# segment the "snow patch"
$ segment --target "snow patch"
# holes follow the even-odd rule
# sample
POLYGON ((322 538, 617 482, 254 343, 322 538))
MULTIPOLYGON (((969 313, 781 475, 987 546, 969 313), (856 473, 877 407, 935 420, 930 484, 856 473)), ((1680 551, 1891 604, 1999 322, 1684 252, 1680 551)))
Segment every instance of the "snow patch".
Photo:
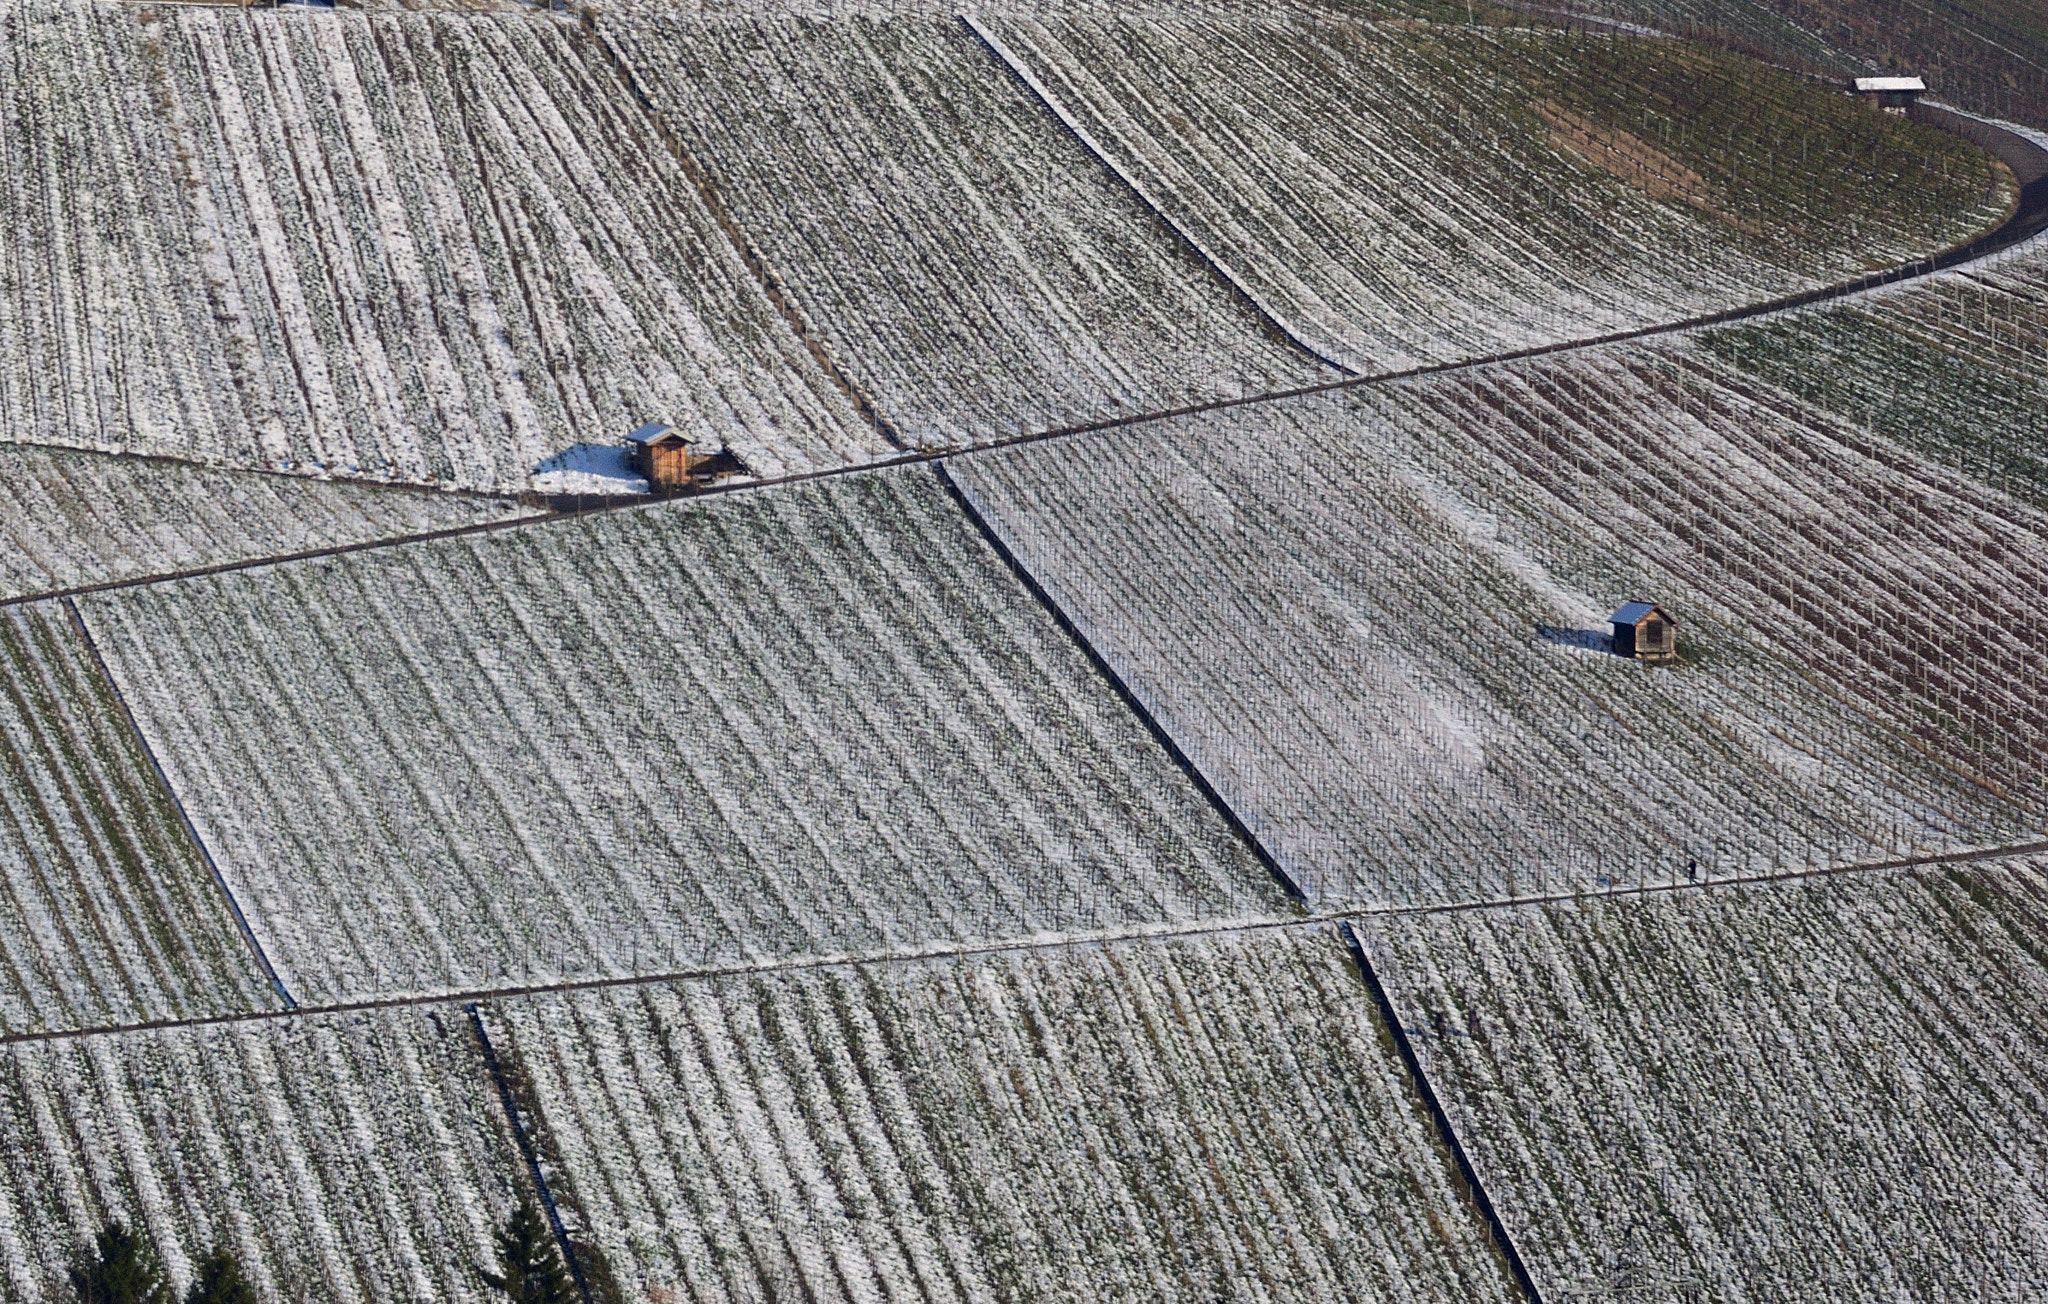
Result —
POLYGON ((613 494, 617 495, 650 493, 649 482, 632 467, 629 449, 618 446, 578 443, 537 464, 533 469, 532 488, 543 493, 613 494))

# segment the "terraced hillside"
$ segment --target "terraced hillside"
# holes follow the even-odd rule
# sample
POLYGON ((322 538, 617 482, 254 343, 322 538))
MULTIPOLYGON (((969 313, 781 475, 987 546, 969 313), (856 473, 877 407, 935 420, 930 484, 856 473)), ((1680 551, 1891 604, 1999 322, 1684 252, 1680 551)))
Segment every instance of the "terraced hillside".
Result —
POLYGON ((1818 882, 1422 917, 1359 926, 1420 1058, 1545 1298, 1691 1287, 1697 1297, 1740 1302, 1883 1296, 1936 1300, 2033 1299, 2048 1282, 2048 1252, 2037 1230, 2048 1211, 2042 1148, 2048 1087, 2039 1050, 2048 1032, 2048 954, 2042 946, 2048 867, 2037 858, 1818 882))
POLYGON ((1674 320, 1759 301, 1925 255, 1996 223, 2009 197, 1981 155, 1951 136, 1864 109, 1845 97, 1698 47, 1627 37, 1199 13, 990 20, 979 29, 1186 234, 1308 349, 1359 372, 1481 355, 1674 320))
POLYGON ((12 0, 0 17, 13 74, 0 85, 1 216, 23 233, 0 266, 0 424, 14 441, 161 453, 209 463, 514 490, 548 457, 656 419, 722 434, 760 474, 864 460, 900 441, 939 444, 1078 423, 1330 378, 1264 314, 1318 354, 1354 368, 1473 353, 1756 299, 1946 243, 1991 217, 1982 162, 1952 142, 1660 43, 1275 18, 1010 20, 998 27, 1174 225, 1149 210, 969 29, 951 18, 626 17, 588 25, 533 14, 216 12, 12 0), (1455 105, 1428 89, 1474 66, 1455 105), (1135 59, 1167 80, 1130 81, 1135 59))
POLYGON ((309 1000, 647 972, 1286 912, 1287 902, 1254 858, 921 468, 91 596, 78 603, 194 820, 295 994, 309 1000))
POLYGON ((2021 805, 2037 823, 2048 804, 2040 751, 2046 702, 2035 689, 2048 665, 2048 644, 2037 627, 2008 613, 2033 608, 2048 582, 2048 521, 2041 512, 1874 436, 1853 420, 1815 408, 1677 345, 1489 373, 1409 389, 1432 426, 1484 444, 1536 485, 1598 519, 1625 523, 1639 559, 1701 586, 1813 680, 1921 748, 1972 786, 2021 805))
POLYGON ((2048 1293, 2043 1141, 2048 875, 2048 449, 2048 243, 1893 288, 1708 330, 1333 386, 1345 371, 1467 357, 1749 302, 1925 252, 1997 220, 2006 178, 1956 143, 1681 42, 1522 26, 1483 5, 1005 0, 968 20, 934 0, 632 0, 586 14, 499 0, 372 0, 359 12, 0 0, 0 948, 0 1298, 56 1304, 97 1228, 120 1220, 157 1245, 179 1298, 208 1250, 233 1251, 263 1302, 497 1299, 479 1272, 514 1201, 542 1197, 587 1304, 827 1300, 1980 1300, 2048 1293), (544 514, 505 490, 573 484, 647 417, 726 437, 757 479, 588 515, 544 514), (1681 663, 1651 667, 1604 651, 1605 615, 1640 596, 1677 614, 1681 663))
POLYGON ((515 1048, 533 1089, 563 1196, 589 1224, 630 1297, 1186 1300, 1519 1299, 1398 1064, 1365 986, 1327 928, 640 987, 630 992, 515 1001, 490 1007, 493 1042, 515 1048))
POLYGON ((536 515, 510 500, 376 486, 328 483, 36 446, 0 444, 0 599, 343 546, 536 515))
POLYGON ((72 1252, 109 1219, 123 1221, 156 1242, 174 1288, 183 1289, 203 1253, 225 1246, 239 1258, 259 1298, 363 1302, 408 1298, 479 1301, 487 1295, 472 1265, 492 1262, 490 1233, 513 1203, 519 1163, 467 1020, 457 1009, 340 1015, 0 1047, 0 1286, 11 1300, 75 1299, 63 1277, 72 1252))
POLYGON ((722 200, 837 359, 909 444, 941 444, 1061 426, 1330 379, 1337 374, 1291 346, 1153 216, 951 17, 831 21, 736 17, 692 21, 604 20, 599 25, 722 200))
POLYGON ((2037 507, 2048 505, 2048 427, 2040 418, 2048 408, 2048 243, 2036 242, 1986 265, 1851 300, 1826 311, 1792 314, 1703 334, 1697 342, 1714 357, 2037 507))
POLYGON ((54 604, 0 611, 0 881, 0 1035, 274 1008, 275 1003, 203 861, 63 608, 54 604))
POLYGON ((579 441, 610 443, 648 419, 718 429, 759 472, 859 460, 887 447, 793 333, 712 219, 646 116, 569 24, 540 18, 358 15, 303 10, 248 13, 11 0, 0 13, 0 222, 19 235, 0 257, 0 422, 9 440, 173 455, 199 461, 491 489, 521 488, 537 462, 579 441))
POLYGON ((2040 827, 2042 799, 2028 732, 2001 726, 2039 708, 2028 683, 1943 642, 1934 607, 2035 592, 2042 579, 2038 516, 1900 455, 1881 457, 1852 428, 1774 394, 1749 392, 1678 354, 1643 348, 1581 355, 1151 423, 1077 440, 951 459, 948 469, 1010 548, 1314 901, 1413 904, 1613 888, 1983 845, 2040 827), (1680 620, 1686 667, 1659 671, 1582 647, 1625 598, 1663 601, 1680 620), (1906 730, 1987 788, 1948 769, 1901 736, 1906 730))

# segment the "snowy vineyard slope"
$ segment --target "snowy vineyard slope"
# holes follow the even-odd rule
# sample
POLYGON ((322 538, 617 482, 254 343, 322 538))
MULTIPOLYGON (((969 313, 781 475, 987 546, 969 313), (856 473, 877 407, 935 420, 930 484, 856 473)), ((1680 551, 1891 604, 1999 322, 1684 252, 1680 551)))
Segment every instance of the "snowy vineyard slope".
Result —
POLYGON ((2048 626, 2023 615, 2048 606, 2048 516, 1872 435, 1856 422, 1811 406, 1680 341, 1471 373, 1402 387, 1391 394, 1386 415, 1421 438, 1481 448, 1588 520, 1610 522, 1646 568, 1661 569, 1731 613, 1813 681, 1896 729, 1967 779, 2026 807, 2038 823, 2048 807, 2048 626))
MULTIPOLYGON (((1793 488, 1825 448, 1763 407, 1704 420, 1669 401, 1658 367, 1608 358, 1556 364, 1577 388, 1546 407, 1539 367, 1250 407, 948 461, 949 469, 995 530, 1288 872, 1318 901, 1413 904, 1604 888, 1818 862, 1886 858, 1918 847, 1975 846, 2030 832, 2034 820, 1942 769, 1808 679, 1759 617, 1752 594, 1668 535, 1694 515, 1678 488, 1761 500, 1736 515, 1757 550, 1779 549, 1778 582, 1806 561, 1800 523, 1768 513, 1863 502, 1834 481, 1793 488), (1611 608, 1639 594, 1667 603, 1681 621, 1686 667, 1665 671, 1540 637, 1540 628, 1604 632, 1611 608), (1574 457, 1561 435, 1581 421, 1620 447, 1574 457)), ((1882 517, 1840 526, 1878 581, 1919 532, 1887 538, 1882 517)), ((1872 494, 1904 478, 1837 451, 1872 494)), ((2027 546, 2013 526, 1990 526, 2016 550, 2027 546)))
POLYGON ((1288 906, 1265 872, 946 497, 931 471, 917 468, 93 596, 80 601, 168 772, 288 984, 303 999, 643 971, 1211 917, 1267 916, 1288 906))
POLYGON ((1371 999, 1337 939, 1319 930, 1031 952, 961 961, 899 963, 498 1003, 487 1010, 495 1042, 516 1046, 541 1108, 559 1189, 581 1208, 631 1296, 658 1299, 1506 1300, 1517 1297, 1398 1063, 1371 999))
POLYGON ((1903 73, 1923 75, 1935 95, 1971 110, 2048 128, 2048 13, 2032 0, 1973 0, 1966 4, 1927 4, 1914 0, 1511 0, 1512 5, 1552 22, 1568 14, 1656 27, 1737 50, 1771 63, 1812 69, 1837 76, 1903 73))
POLYGON ((511 501, 391 487, 325 483, 25 445, 0 445, 0 599, 445 529, 532 514, 511 501))
POLYGON ((2036 241, 1991 261, 1887 291, 1861 296, 1825 311, 1787 314, 1739 327, 1702 333, 1697 341, 1718 358, 2040 507, 2048 503, 2048 325, 2048 241, 2036 241))
POLYGON ((1621 27, 1659 32, 1741 53, 1767 64, 1832 79, 1869 73, 1865 61, 1786 17, 1775 0, 1562 0, 1557 4, 1538 0, 1505 0, 1503 19, 1518 17, 1536 22, 1611 31, 1621 27))
POLYGON ((12 440, 171 454, 211 462, 499 489, 521 487, 537 462, 581 440, 608 443, 647 419, 715 428, 762 472, 857 460, 886 447, 808 354, 752 278, 611 68, 567 20, 268 11, 209 12, 8 0, 0 14, 0 225, 15 234, 0 257, 0 426, 12 440))
POLYGON ((1630 1294, 1629 1281, 1695 1282, 1693 1297, 1738 1304, 1856 1298, 1942 1301, 2040 1299, 2048 1287, 2048 1060, 2048 865, 2037 859, 1767 887, 1371 921, 1359 926, 1432 1084, 1546 1299, 1630 1294))
POLYGON ((265 1303, 312 1300, 375 1304, 396 1300, 483 1301, 486 1294, 472 1264, 491 1261, 491 1231, 516 1199, 512 1182, 522 1169, 466 1018, 455 1009, 333 1016, 18 1045, 0 1051, 0 1219, 0 1292, 25 1304, 74 1300, 63 1270, 107 1218, 119 1218, 154 1239, 181 1294, 200 1256, 220 1244, 237 1254, 265 1303))
POLYGON ((736 18, 698 21, 602 20, 598 27, 626 61, 820 337, 910 443, 941 444, 1084 422, 1327 379, 1336 374, 1286 343, 1073 139, 967 30, 952 19, 808 21, 736 18))
POLYGON ((266 1008, 273 1000, 200 856, 61 606, 39 606, 0 611, 0 1034, 266 1008))
POLYGON ((1363 372, 1476 356, 1691 317, 1782 295, 1939 250, 1997 222, 2009 195, 1995 191, 1989 161, 1961 142, 1749 63, 1668 42, 1445 26, 1160 15, 988 20, 986 30, 1176 225, 1218 260, 1293 336, 1324 357, 1363 372))
MULTIPOLYGON (((954 21, 963 12, 958 0, 624 0, 605 6, 605 12, 623 15, 704 18, 761 18, 845 21, 908 18, 954 21)), ((997 0, 971 7, 974 14, 1039 17, 1082 13, 1110 16, 1129 13, 1166 13, 1186 10, 1190 5, 1166 0, 997 0)), ((1202 12, 1270 16, 1276 11, 1328 13, 1328 0, 1196 0, 1202 12)), ((1454 0, 1346 0, 1349 8, 1415 17, 1420 12, 1450 14, 1453 6, 1461 19, 1466 10, 1454 0)), ((372 3, 409 7, 437 7, 443 0, 367 0, 372 3)), ((450 0, 455 4, 481 3, 486 0, 450 0)), ((519 0, 488 0, 492 3, 516 4, 519 0)))

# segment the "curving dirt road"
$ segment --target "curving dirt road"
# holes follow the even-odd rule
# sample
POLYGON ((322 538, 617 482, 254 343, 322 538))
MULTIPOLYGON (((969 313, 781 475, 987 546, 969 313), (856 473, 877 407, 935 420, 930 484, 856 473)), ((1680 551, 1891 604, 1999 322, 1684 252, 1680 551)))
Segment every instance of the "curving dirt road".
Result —
MULTIPOLYGON (((1711 314, 1491 355, 1347 377, 1314 385, 1125 416, 958 446, 907 450, 899 456, 769 478, 708 486, 688 496, 743 492, 890 467, 933 462, 971 453, 1075 436, 1166 418, 1192 415, 1624 343, 1752 319, 1837 300, 1989 259, 2048 230, 2048 143, 1938 105, 1922 103, 1914 111, 1925 122, 1969 139, 2010 167, 2022 185, 2018 204, 2002 225, 1966 243, 1936 255, 1842 283, 1711 314)), ((40 592, 0 600, 0 608, 98 592, 440 539, 534 527, 570 515, 648 505, 650 498, 525 495, 524 501, 553 509, 550 514, 492 522, 40 592)))

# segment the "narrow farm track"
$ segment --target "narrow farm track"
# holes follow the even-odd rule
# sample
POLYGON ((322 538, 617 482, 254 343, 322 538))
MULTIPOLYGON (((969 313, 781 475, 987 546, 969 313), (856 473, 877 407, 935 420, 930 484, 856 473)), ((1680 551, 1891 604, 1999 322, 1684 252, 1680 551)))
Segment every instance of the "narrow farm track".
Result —
POLYGON ((1598 893, 1556 893, 1411 907, 1343 908, 1267 920, 1216 920, 1120 928, 1042 938, 1009 939, 968 945, 801 958, 577 980, 301 1005, 289 1010, 276 1009, 0 1035, 0 1046, 64 1041, 175 1029, 214 1027, 316 1016, 426 1007, 464 1008, 475 1003, 543 995, 627 989, 689 981, 935 961, 1093 947, 1114 943, 1303 930, 1368 918, 1378 920, 1506 912, 1529 907, 1628 899, 1696 896, 1740 888, 1844 878, 1909 869, 1968 865, 2048 852, 2048 839, 1949 853, 1718 878, 1706 881, 1650 884, 1598 893))
MULTIPOLYGON (((518 535, 514 540, 486 547, 561 549, 576 539, 562 532, 576 530, 585 511, 603 515, 590 523, 594 533, 635 531, 651 534, 664 526, 663 517, 719 516, 720 510, 711 504, 693 513, 687 505, 637 498, 593 503, 582 509, 413 531, 365 541, 343 543, 123 578, 0 599, 0 609, 61 600, 90 653, 91 661, 226 903, 242 938, 284 1007, 213 1011, 171 1010, 164 1017, 135 1020, 144 1010, 104 1010, 88 1025, 0 1034, 0 1047, 20 1047, 23 1060, 105 1057, 140 1055, 149 1049, 154 1033, 225 1028, 237 1024, 263 1025, 224 1038, 287 1041, 323 1033, 319 1016, 342 1016, 352 1023, 375 1023, 363 1017, 377 1012, 420 1010, 417 1022, 438 1024, 463 1020, 472 1028, 484 1068, 525 1171, 544 1206, 559 1249, 573 1275, 583 1304, 589 1304, 611 1272, 601 1251, 594 1250, 586 1280, 586 1264, 580 1261, 584 1237, 595 1224, 621 1234, 628 1226, 638 1233, 644 1225, 624 1207, 584 1206, 577 1192, 578 1179, 595 1184, 605 1176, 601 1145, 563 1152, 551 1148, 550 1137, 560 1136, 549 1124, 562 1122, 572 1112, 561 1104, 532 1094, 535 1080, 526 1067, 541 1062, 552 1046, 558 1061, 589 1067, 561 1072, 557 1089, 572 1098, 578 1085, 586 1088, 597 1078, 576 1076, 618 1074, 617 1064, 596 1045, 602 1038, 586 1039, 585 1033, 602 1023, 602 1031, 608 1036, 616 1016, 616 1026, 627 1031, 616 1042, 638 1051, 656 1040, 642 1026, 662 1029, 658 1020, 644 1025, 633 1020, 642 1012, 626 1008, 637 1001, 651 1011, 659 1001, 688 1006, 687 985, 812 974, 789 985, 818 988, 864 973, 888 975, 907 984, 930 978, 934 966, 991 959, 1005 964, 1003 957, 1033 957, 1019 962, 1024 966, 1088 963, 1092 952, 1121 944, 1127 952, 1142 952, 1147 962, 1157 962, 1158 953, 1171 952, 1179 939, 1209 946, 1213 940, 1242 938, 1306 952, 1327 946, 1334 955, 1347 947, 1358 972, 1340 975, 1333 988, 1357 997, 1355 978, 1362 978, 1378 1011, 1380 1035, 1401 1053, 1392 1074, 1420 1092, 1426 1101, 1436 1139, 1454 1156, 1464 1194, 1482 1215, 1494 1249, 1504 1257, 1520 1296, 1539 1303, 1544 1297, 1573 1297, 1581 1292, 1559 1288, 1556 1248, 1539 1235, 1526 1234, 1531 1206, 1528 1195, 1503 1176, 1499 1149, 1488 1149, 1495 1142, 1469 1115, 1473 1092, 1437 1059, 1443 1052, 1428 1039, 1434 1006, 1419 1003, 1423 999, 1412 972, 1403 972, 1397 965, 1406 957, 1391 940, 1396 933, 1428 937, 1433 929, 1454 934, 1464 919, 1480 932, 1495 925, 1519 926, 1507 917, 1521 911, 1539 920, 1596 916, 1603 907, 1628 911, 1627 901, 1648 898, 1679 902, 1674 913, 1756 904, 1750 889, 1842 879, 1844 895, 1855 891, 1845 885, 1860 879, 1866 889, 1881 893, 1901 883, 1934 882, 1951 888, 2025 879, 2031 868, 2019 858, 2048 855, 2048 840, 2033 835, 2042 828, 2038 823, 2000 829, 1991 824, 1978 824, 1965 836, 1994 846, 1956 846, 1911 855, 1904 848, 1924 845, 1901 840, 1892 849, 1861 851, 1887 858, 1856 859, 1857 852, 1808 852, 1819 857, 1799 867, 1721 868, 1724 871, 1706 879, 1683 879, 1675 875, 1669 881, 1625 883, 1595 892, 1563 889, 1514 894, 1511 878, 1509 892, 1488 898, 1475 883, 1424 902, 1361 903, 1358 900, 1323 905, 1282 866, 1288 857, 1270 831, 1256 832, 1262 826, 1251 807, 1212 786, 1199 754, 1171 719, 1155 716, 1112 650, 1099 651, 1086 631, 1084 619, 1063 607, 1052 579, 1041 589, 1028 560, 1020 560, 1006 543, 1004 533, 976 507, 971 490, 955 485, 947 463, 967 455, 1129 428, 1175 416, 1191 416, 1375 386, 1388 386, 1408 379, 1468 372, 1552 355, 1569 355, 1781 314, 1837 300, 1849 299, 1879 287, 1914 281, 1960 267, 1966 268, 2048 232, 2048 148, 2019 140, 2024 148, 2034 150, 2042 160, 2042 176, 2022 173, 2021 201, 2001 227, 1946 253, 1835 286, 1724 312, 1487 356, 1356 375, 1328 382, 1040 431, 962 443, 945 449, 903 449, 871 461, 709 487, 692 497, 746 492, 771 487, 785 491, 754 504, 797 511, 806 497, 886 488, 892 475, 916 478, 904 468, 928 463, 961 519, 939 510, 927 518, 927 531, 898 531, 899 536, 930 546, 932 521, 947 528, 970 524, 1086 659, 1093 673, 1113 689, 1116 696, 1212 808, 1298 904, 1274 900, 1264 906, 1218 909, 1214 905, 1179 917, 1114 919, 1099 916, 1064 927, 1056 920, 1036 934, 1022 926, 1025 917, 1020 912, 1016 923, 976 936, 956 933, 957 942, 935 935, 922 939, 899 936, 882 945, 857 940, 854 933, 810 946, 811 954, 791 958, 787 949, 777 958, 669 954, 649 963, 646 971, 639 971, 648 953, 637 950, 631 968, 623 965, 598 978, 528 974, 523 982, 506 982, 507 968, 473 968, 444 978, 445 990, 417 991, 437 984, 414 975, 405 985, 416 989, 404 995, 313 991, 311 1003, 299 1005, 260 945, 221 871, 184 810, 177 789, 159 764, 144 729, 136 724, 118 685, 125 681, 110 670, 86 622, 70 600, 366 552, 382 553, 397 546, 461 540, 526 526, 561 526, 555 537, 518 535), (527 999, 616 992, 589 1002, 563 1001, 539 1010, 521 1007, 527 999), (866 480, 811 490, 799 488, 809 481, 873 472, 866 480), (563 1019, 565 1029, 551 1043, 537 1033, 553 1018, 563 1019), (31 1049, 44 1043, 78 1043, 72 1049, 49 1052, 31 1049), (566 1226, 551 1186, 562 1192, 562 1207, 572 1219, 566 1226), (620 514, 629 505, 651 509, 638 517, 620 514), (499 985, 477 985, 476 979, 497 979, 499 985), (686 510, 662 513, 663 505, 686 510), (570 1046, 577 1053, 567 1056, 560 1050, 570 1046), (300 1015, 311 1016, 305 1023, 294 1023, 300 1015), (502 1034, 494 1046, 493 1028, 502 1034), (1966 867, 1983 867, 1970 873, 1961 872, 1966 867), (122 1014, 135 1021, 116 1022, 122 1014)), ((813 356, 831 373, 832 380, 888 442, 897 443, 895 432, 877 417, 866 396, 836 371, 822 347, 806 331, 803 321, 778 295, 772 278, 762 276, 763 288, 813 356)), ((316 658, 361 634, 345 605, 321 610, 320 619, 309 620, 304 643, 316 649, 316 658)), ((555 558, 541 558, 534 565, 535 591, 575 594, 582 586, 574 571, 555 558)), ((1268 1010, 1286 989, 1284 983, 1270 983, 1270 972, 1241 967, 1228 975, 1260 990, 1268 1010)), ((748 1033, 744 1028, 706 1059, 720 1065, 743 1062, 748 1033)), ((180 600, 176 592, 132 593, 125 599, 108 599, 108 607, 144 606, 161 600, 167 610, 180 600)), ((252 625, 258 644, 275 643, 288 656, 289 642, 278 626, 257 618, 252 625)), ((425 640, 408 637, 418 632, 399 624, 389 646, 400 648, 406 658, 415 657, 425 640)), ((385 559, 394 566, 436 566, 434 547, 385 559)), ((1600 391, 1574 393, 1571 377, 1559 382, 1559 388, 1567 403, 1575 398, 1589 410, 1599 407, 1600 391)), ((1238 280, 1185 233, 1181 236, 1247 299, 1252 297, 1238 280)), ((785 619, 802 611, 777 579, 766 581, 776 588, 778 613, 785 619)), ((804 1162, 804 1155, 786 1137, 773 1138, 792 1171, 804 1162)), ((357 703, 396 698, 373 688, 363 691, 369 681, 357 680, 357 703)), ((1147 881, 1143 865, 1127 860, 1121 866, 1125 881, 1147 881)), ((494 938, 477 949, 486 956, 509 954, 508 946, 494 938)), ((453 618, 456 608, 437 601, 426 604, 434 618, 453 618)), ((511 1154, 493 1154, 500 1177, 514 1170, 511 1154)), ((749 248, 734 240, 735 252, 753 273, 762 274, 749 257, 749 248)), ((239 583, 294 582, 292 572, 239 583)), ((760 566, 758 559, 739 568, 738 580, 750 579, 760 566)), ((978 884, 951 889, 971 900, 981 894, 978 884)), ((440 581, 424 584, 416 592, 444 598, 450 590, 432 595, 440 581)), ((108 659, 121 668, 116 641, 107 640, 108 659)), ((690 160, 680 154, 681 167, 701 187, 690 160)), ((193 738, 224 737, 224 731, 193 730, 193 738)), ((1492 855, 1446 855, 1445 859, 1494 860, 1492 855)), ((578 723, 596 722, 597 716, 562 716, 578 723)), ((792 996, 786 1004, 793 1011, 803 1008, 803 999, 792 996)), ((652 1073, 647 1081, 655 1086, 665 1085, 670 1080, 652 1073)), ((830 576, 826 566, 792 567, 830 576)), ((527 609, 516 602, 505 608, 524 618, 527 609)), ((515 709, 511 713, 524 729, 532 722, 515 709)), ((24 620, 37 614, 25 609, 6 618, 24 620)), ((753 549, 729 548, 731 556, 748 557, 753 549)), ((1442 1014, 1436 1014, 1435 1037, 1443 1038, 1442 1014)), ((639 1089, 638 1077, 624 1080, 624 1089, 639 1089)), ((611 57, 621 76, 627 76, 624 61, 611 57)), ((657 556, 659 549, 617 549, 657 556)), ((164 756, 169 764, 176 743, 165 744, 164 756)), ((308 594, 324 583, 317 578, 307 581, 308 594)), ((801 900, 791 899, 791 914, 801 914, 801 900)), ((659 1039, 664 1056, 672 1050, 665 1035, 659 1039)), ((404 603, 369 602, 368 606, 403 607, 404 603)), ((696 1151, 682 1146, 677 1153, 694 1159, 696 1151)), ((306 995, 300 977, 293 977, 293 988, 306 995)), ((675 1084, 695 1081, 676 1071, 675 1084)), ((607 1095, 605 1109, 616 1109, 617 1100, 607 1095)), ((592 727, 590 734, 602 737, 608 730, 592 727)), ((1792 848, 1788 856, 1797 863, 1801 851, 1792 848)), ((513 624, 493 617, 480 623, 513 624)), ((1159 1108, 1162 1117, 1172 1119, 1171 1109, 1159 1108)), ((1473 383, 1492 383, 1488 377, 1473 378, 1473 383)), ((290 958, 278 947, 279 963, 290 958)), ((773 577, 776 567, 770 565, 763 574, 773 577)), ((126 682, 135 682, 132 670, 125 673, 126 682)), ((200 810, 200 802, 188 792, 187 797, 200 810)), ((386 591, 403 595, 402 585, 386 591)), ((93 613, 98 609, 90 602, 83 604, 93 613)), ((1259 1057, 1242 1049, 1245 1059, 1259 1057)), ((1297 340, 1309 352, 1315 352, 1306 342, 1297 340)), ((775 1005, 778 1018, 786 1006, 775 1005)), ((869 517, 880 529, 885 522, 869 517)), ((815 548, 807 560, 817 562, 815 548)), ((968 474, 956 466, 965 483, 968 474)), ((613 1134, 596 1131, 601 1139, 613 1134)), ((223 850, 225 864, 232 858, 223 850)))
MULTIPOLYGON (((747 492, 875 471, 1130 427, 1158 420, 1247 407, 1437 375, 1465 372, 1524 360, 1576 353, 1753 320, 1838 300, 1984 262, 2048 231, 2048 172, 2024 184, 2018 204, 2003 225, 1962 246, 1936 256, 1818 290, 1722 312, 1626 331, 1457 361, 1354 376, 1314 385, 1266 392, 943 448, 913 451, 885 459, 712 486, 689 495, 695 498, 747 492)), ((538 527, 585 514, 649 506, 651 499, 595 499, 575 510, 392 536, 377 540, 253 558, 219 565, 166 571, 95 584, 59 588, 0 599, 0 608, 123 589, 430 541, 538 527)), ((2048 170, 2048 149, 2015 133, 2001 132, 2009 149, 2032 150, 2048 170)))

